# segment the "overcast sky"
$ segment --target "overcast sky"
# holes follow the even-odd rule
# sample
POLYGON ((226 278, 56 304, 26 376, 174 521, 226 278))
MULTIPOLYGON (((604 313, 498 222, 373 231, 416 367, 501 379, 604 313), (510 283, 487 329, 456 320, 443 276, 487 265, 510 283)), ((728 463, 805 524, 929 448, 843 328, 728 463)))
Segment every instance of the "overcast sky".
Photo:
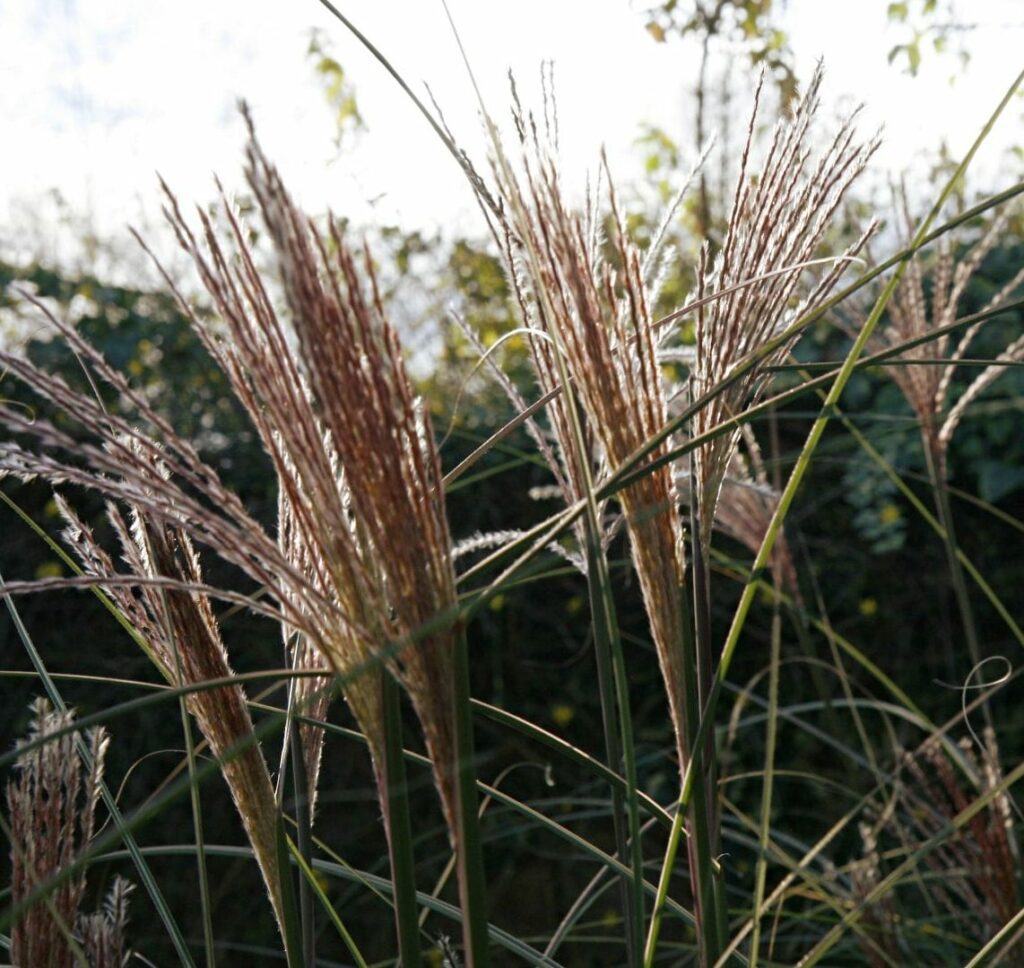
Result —
MULTIPOLYGON (((213 171, 237 187, 243 134, 234 104, 243 95, 252 104, 264 145, 306 206, 428 229, 455 224, 472 232, 477 227, 471 195, 450 158, 382 69, 314 0, 176 0, 175 4, 96 0, 0 0, 0 251, 47 250, 62 241, 46 194, 57 188, 74 216, 103 236, 123 236, 126 223, 153 224, 159 208, 154 173, 158 169, 186 200, 210 199, 213 171), (325 30, 354 84, 367 129, 340 158, 334 151, 332 118, 305 52, 313 26, 325 30)), ((591 166, 602 143, 623 179, 640 168, 634 143, 640 120, 652 121, 689 148, 696 52, 678 41, 657 45, 643 29, 642 0, 449 0, 488 103, 497 111, 507 103, 506 70, 511 67, 529 88, 542 58, 554 59, 566 171, 591 166)), ((833 104, 866 102, 865 129, 885 123, 886 135, 880 166, 899 170, 946 137, 954 154, 962 152, 1021 65, 1024 17, 1019 0, 961 0, 961 8, 981 25, 969 38, 974 60, 953 87, 946 83, 956 59, 926 56, 921 76, 913 80, 886 64, 885 52, 904 35, 886 26, 886 0, 789 0, 786 21, 802 78, 820 56, 827 67, 826 99, 833 104)), ((340 5, 393 60, 419 92, 427 81, 457 133, 469 146, 480 145, 475 103, 440 1, 431 0, 339 0, 340 5)), ((1004 121, 998 143, 1024 143, 1019 102, 1004 121)), ((740 97, 736 112, 745 119, 750 101, 740 97)), ((73 232, 64 232, 64 258, 73 232)))

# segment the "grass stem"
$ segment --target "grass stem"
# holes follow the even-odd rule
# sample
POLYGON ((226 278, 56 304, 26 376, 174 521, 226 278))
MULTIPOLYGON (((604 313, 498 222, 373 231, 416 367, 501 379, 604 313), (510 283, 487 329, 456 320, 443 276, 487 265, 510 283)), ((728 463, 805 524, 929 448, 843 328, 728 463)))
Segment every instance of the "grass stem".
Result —
MULTIPOLYGON (((940 442, 926 439, 924 448, 928 473, 931 480, 949 573, 957 604, 965 641, 967 645, 973 671, 983 662, 972 608, 963 568, 960 562, 958 544, 954 527, 947 477, 945 453, 940 442)), ((993 726, 990 706, 986 702, 981 709, 987 726, 993 726)))
MULTIPOLYGON (((291 748, 291 762, 296 830, 297 850, 307 867, 312 859, 312 817, 310 807, 310 793, 301 733, 298 723, 292 720, 288 731, 291 748)), ((299 914, 301 925, 301 948, 304 968, 314 968, 316 961, 316 935, 312 888, 307 878, 300 876, 298 888, 299 914)))
POLYGON ((421 963, 419 930, 416 895, 412 832, 405 764, 402 752, 402 724, 399 685, 387 671, 383 668, 379 674, 381 679, 384 719, 385 759, 384 769, 387 792, 387 834, 394 894, 394 906, 401 968, 418 968, 421 963))
POLYGON ((606 756, 609 768, 616 772, 625 767, 625 788, 613 783, 611 787, 613 825, 618 860, 632 871, 632 876, 623 878, 622 889, 627 964, 632 968, 638 968, 642 960, 641 942, 643 929, 642 847, 639 834, 639 809, 636 795, 637 775, 629 702, 628 686, 606 559, 598 537, 587 527, 588 567, 587 579, 594 633, 596 661, 606 756), (628 820, 625 814, 628 798, 628 820))
POLYGON ((486 882, 483 864, 479 824, 469 679, 468 647, 464 628, 456 629, 453 671, 453 722, 455 734, 455 748, 458 759, 456 778, 457 798, 457 854, 459 890, 463 914, 463 930, 467 968, 485 968, 490 964, 486 882))
POLYGON ((767 871, 769 842, 771 837, 771 819, 778 718, 779 686, 779 671, 781 656, 781 613, 778 595, 774 597, 771 630, 771 649, 769 670, 768 705, 766 721, 765 762, 758 843, 759 849, 755 875, 755 885, 753 909, 753 927, 750 954, 750 968, 757 968, 761 936, 761 919, 760 914, 764 900, 767 871))

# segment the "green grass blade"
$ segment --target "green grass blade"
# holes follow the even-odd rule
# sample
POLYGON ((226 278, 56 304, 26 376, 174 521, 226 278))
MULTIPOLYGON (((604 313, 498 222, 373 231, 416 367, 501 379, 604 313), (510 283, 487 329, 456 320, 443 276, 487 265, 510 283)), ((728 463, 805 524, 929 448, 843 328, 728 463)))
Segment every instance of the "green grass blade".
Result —
MULTIPOLYGON (((1009 920, 972 958, 963 968, 980 968, 988 958, 999 952, 1000 956, 1005 953, 1010 951, 1012 946, 1019 940, 1021 927, 1024 923, 1024 908, 1021 908, 1014 917, 1009 920), (1001 952, 998 951, 1006 943, 1007 947, 1001 952)), ((998 963, 1001 958, 991 962, 992 966, 998 963)))
MULTIPOLYGON (((312 857, 312 816, 310 806, 310 790, 300 729, 293 719, 290 729, 286 729, 291 750, 290 754, 294 803, 297 846, 293 849, 290 839, 288 845, 290 850, 301 858, 307 866, 312 857)), ((316 935, 315 914, 312 903, 313 896, 308 879, 302 876, 299 880, 298 900, 299 916, 301 928, 301 946, 302 960, 305 968, 316 968, 316 935)), ((294 700, 295 693, 292 689, 289 697, 294 700)), ((291 879, 284 874, 290 884, 291 879)), ((279 868, 284 872, 288 868, 279 868)))
POLYGON ((297 846, 289 840, 288 845, 293 859, 299 868, 300 873, 303 879, 320 902, 332 924, 354 960, 357 968, 369 968, 360 951, 341 919, 336 909, 332 904, 320 884, 307 858, 297 846))
POLYGON ((294 880, 291 871, 290 860, 292 845, 284 826, 284 816, 279 813, 277 817, 276 830, 277 863, 280 874, 281 889, 282 929, 285 945, 285 952, 288 968, 303 968, 303 937, 301 917, 296 896, 294 880))
POLYGON ((388 838, 394 893, 394 905, 399 951, 402 968, 417 968, 421 963, 421 952, 416 893, 412 829, 402 741, 402 724, 399 687, 387 669, 380 671, 383 698, 385 751, 385 767, 388 807, 388 838))
POLYGON ((487 892, 483 864, 478 812, 479 803, 475 767, 468 656, 468 648, 464 630, 460 626, 455 637, 453 680, 453 717, 456 754, 458 758, 456 781, 458 799, 456 843, 460 898, 464 914, 463 927, 468 968, 485 968, 490 962, 487 911, 487 892))
MULTIPOLYGON (((776 595, 772 616, 768 706, 766 723, 765 760, 760 819, 758 833, 758 856, 755 875, 754 910, 758 913, 763 903, 767 873, 768 850, 771 833, 771 817, 775 764, 775 755, 777 736, 779 693, 779 673, 781 657, 781 615, 778 599, 776 595)), ((759 955, 761 935, 761 920, 755 912, 750 956, 751 968, 756 968, 759 955)))
POLYGON ((638 785, 627 679, 606 557, 588 513, 586 531, 588 571, 587 581, 593 627, 598 682, 606 755, 609 767, 615 771, 624 765, 625 785, 611 784, 612 815, 617 855, 620 861, 631 868, 633 876, 623 879, 622 893, 627 965, 640 966, 642 955, 640 945, 644 930, 642 875, 643 865, 638 802, 636 792, 638 785))

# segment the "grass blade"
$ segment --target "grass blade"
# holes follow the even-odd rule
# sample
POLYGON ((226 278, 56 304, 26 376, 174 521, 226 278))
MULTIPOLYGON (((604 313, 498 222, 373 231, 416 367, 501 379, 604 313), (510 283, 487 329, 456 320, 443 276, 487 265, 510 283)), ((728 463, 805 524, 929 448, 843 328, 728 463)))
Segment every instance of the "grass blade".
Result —
POLYGON ((758 857, 755 876, 754 907, 754 919, 750 958, 751 968, 756 968, 759 955, 761 933, 759 912, 764 898, 767 871, 768 849, 771 833, 771 815, 775 765, 775 754, 777 734, 779 691, 779 671, 781 655, 781 617, 779 598, 775 595, 772 619, 768 706, 766 723, 765 758, 761 812, 758 834, 758 857))
POLYGON ((321 903, 329 919, 343 941, 354 960, 357 968, 369 968, 361 953, 341 919, 337 911, 330 901, 320 884, 307 858, 299 848, 289 840, 288 844, 291 855, 298 867, 303 880, 321 903))
POLYGON ((381 670, 384 719, 385 760, 388 812, 387 822, 397 935, 402 968, 417 968, 421 964, 419 931, 416 896, 413 842, 405 764, 402 754, 402 726, 399 687, 387 670, 381 670))
POLYGON ((453 721, 455 732, 455 748, 458 759, 456 782, 458 801, 457 821, 458 833, 457 842, 460 896, 464 917, 465 954, 469 968, 486 968, 490 961, 489 950, 486 880, 484 874, 479 826, 478 803, 470 698, 468 650, 464 629, 460 628, 455 637, 455 650, 453 670, 453 721))

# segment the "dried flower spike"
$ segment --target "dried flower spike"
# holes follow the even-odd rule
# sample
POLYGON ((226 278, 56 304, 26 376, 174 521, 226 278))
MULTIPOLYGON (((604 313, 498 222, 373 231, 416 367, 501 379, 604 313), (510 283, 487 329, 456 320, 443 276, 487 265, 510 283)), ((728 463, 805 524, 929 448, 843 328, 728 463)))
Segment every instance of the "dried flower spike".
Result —
MULTIPOLYGON (((815 256, 848 188, 864 169, 879 141, 858 142, 852 114, 840 127, 826 150, 813 162, 809 139, 819 100, 822 71, 820 64, 791 117, 778 121, 759 174, 747 175, 761 84, 758 88, 725 241, 710 266, 705 249, 698 281, 699 297, 715 297, 697 312, 695 361, 691 374, 694 398, 698 398, 731 376, 744 361, 824 301, 843 273, 847 261, 859 252, 875 228, 874 222, 804 297, 797 294, 806 266, 815 256)), ((692 433, 695 438, 736 416, 762 393, 765 385, 765 367, 781 361, 791 348, 796 336, 786 340, 707 403, 694 415, 692 433)), ((709 542, 715 509, 739 436, 739 428, 700 445, 693 458, 702 542, 709 542)))
MULTIPOLYGON (((45 742, 20 755, 15 765, 17 775, 8 782, 6 796, 11 831, 12 899, 15 905, 28 900, 79 859, 92 841, 109 738, 102 728, 87 732, 88 769, 79 755, 75 732, 58 733, 74 725, 74 710, 54 711, 47 700, 40 698, 33 702, 28 740, 45 742)), ((125 962, 124 928, 127 922, 127 899, 131 885, 116 877, 104 910, 88 916, 80 912, 86 886, 86 871, 85 866, 26 910, 12 925, 10 948, 12 965, 75 968, 84 961, 99 968, 120 968, 125 962)))

